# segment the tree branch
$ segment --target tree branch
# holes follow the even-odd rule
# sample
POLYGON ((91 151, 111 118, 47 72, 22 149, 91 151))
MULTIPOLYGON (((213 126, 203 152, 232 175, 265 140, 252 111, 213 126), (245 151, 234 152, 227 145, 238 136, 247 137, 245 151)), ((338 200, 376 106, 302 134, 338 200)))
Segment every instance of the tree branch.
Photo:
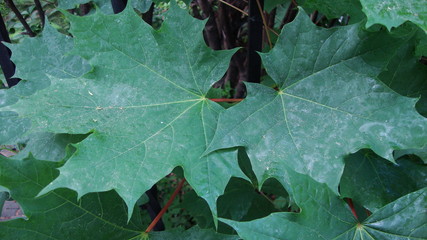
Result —
POLYGON ((19 11, 15 5, 12 0, 5 0, 6 3, 9 7, 15 14, 16 16, 19 20, 26 30, 28 35, 31 37, 37 36, 35 34, 25 20, 22 15, 19 11))
POLYGON ((44 27, 45 23, 45 15, 41 4, 39 0, 34 0, 35 5, 38 12, 39 16, 41 20, 42 27, 44 27))

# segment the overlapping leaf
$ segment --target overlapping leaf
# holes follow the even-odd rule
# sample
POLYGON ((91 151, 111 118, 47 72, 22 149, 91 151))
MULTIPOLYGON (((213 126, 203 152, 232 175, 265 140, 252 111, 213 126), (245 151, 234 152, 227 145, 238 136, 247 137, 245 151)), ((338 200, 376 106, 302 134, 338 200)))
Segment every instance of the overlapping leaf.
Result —
POLYGON ((79 142, 84 139, 87 135, 56 134, 52 133, 41 132, 42 133, 31 134, 28 139, 18 142, 21 144, 25 144, 25 148, 18 152, 19 153, 11 158, 15 159, 19 159, 21 160, 25 158, 31 153, 34 158, 50 161, 60 161, 65 158, 67 153, 66 149, 69 144, 79 142))
MULTIPOLYGON (((0 223, 0 239, 32 239, 36 240, 55 239, 142 239, 188 239, 239 239, 235 236, 216 233, 212 230, 204 230, 196 226, 186 231, 177 229, 155 233, 145 234, 143 230, 148 223, 143 223, 137 209, 128 223, 126 205, 118 195, 112 191, 103 193, 91 193, 76 201, 76 193, 67 189, 56 190, 43 197, 36 198, 37 193, 58 175, 57 163, 41 161, 31 158, 18 161, 5 158, 0 156, 0 184, 8 187, 13 198, 18 201, 27 219, 20 218, 0 223)), ((4 199, 6 195, 0 194, 0 208, 4 199)))
POLYGON ((325 185, 314 181, 308 177, 288 171, 288 176, 291 182, 299 184, 292 186, 295 199, 302 209, 300 213, 274 213, 265 218, 247 222, 239 222, 223 219, 221 220, 233 227, 243 239, 284 239, 303 240, 308 239, 312 240, 323 239, 348 240, 379 239, 397 240, 410 239, 424 239, 427 235, 427 220, 425 217, 425 210, 427 206, 427 188, 409 194, 387 205, 373 214, 363 222, 359 223, 352 215, 349 208, 344 201, 340 199, 325 185))
POLYGON ((400 197, 407 194, 425 187, 427 187, 427 167, 408 158, 402 158, 398 160, 396 165, 379 157, 370 151, 363 150, 349 156, 346 160, 346 164, 340 185, 340 192, 342 197, 350 198, 372 211, 377 210, 400 197))
POLYGON ((306 174, 318 181, 327 184, 332 190, 336 191, 344 166, 343 157, 362 148, 371 148, 379 155, 392 161, 392 149, 421 148, 427 141, 427 121, 414 110, 415 100, 398 95, 375 78, 385 66, 403 39, 394 39, 386 33, 378 33, 372 34, 359 31, 359 25, 352 25, 340 28, 328 29, 321 29, 314 26, 304 12, 300 12, 295 21, 285 27, 274 49, 269 54, 262 54, 263 63, 268 73, 278 85, 277 91, 258 84, 247 84, 248 96, 243 102, 221 114, 218 127, 213 140, 207 151, 236 146, 242 146, 246 148, 255 173, 261 185, 269 177, 275 177, 286 185, 285 169, 290 168, 300 173, 306 174))
POLYGON ((407 29, 402 29, 408 31, 408 36, 412 38, 405 44, 398 49, 387 66, 387 70, 383 72, 379 75, 379 79, 385 83, 388 86, 398 93, 405 96, 416 98, 420 98, 416 106, 417 110, 424 116, 427 117, 427 66, 420 63, 418 58, 414 56, 417 44, 417 31, 412 28, 409 28, 409 32, 407 29))
MULTIPOLYGON (((237 221, 246 221, 264 217, 273 212, 279 211, 274 206, 271 200, 255 191, 254 187, 248 182, 242 179, 232 178, 228 185, 223 195, 218 199, 218 215, 219 217, 231 219, 237 221)), ((215 227, 209 207, 203 199, 197 196, 193 191, 185 195, 184 201, 180 206, 191 213, 192 216, 196 218, 199 225, 203 228, 210 228, 214 229, 215 227)), ((228 232, 233 230, 229 226, 222 223, 220 223, 216 229, 220 232, 228 232)))
POLYGON ((387 27, 389 30, 393 27, 397 27, 402 24, 406 21, 410 21, 418 25, 422 29, 427 33, 427 6, 425 1, 415 0, 399 1, 401 0, 385 0, 381 1, 373 0, 360 0, 364 11, 368 18, 368 22, 366 24, 368 27, 374 24, 381 24, 387 27))
POLYGON ((234 51, 212 51, 205 45, 202 34, 203 22, 194 19, 185 12, 174 7, 166 16, 166 22, 158 32, 146 24, 129 8, 120 14, 109 16, 98 13, 84 18, 71 16, 72 32, 75 38, 76 53, 87 59, 94 68, 92 74, 86 78, 63 79, 52 77, 50 87, 22 100, 6 109, 18 112, 21 118, 30 118, 32 123, 31 132, 44 132, 82 134, 93 132, 88 138, 76 145, 77 151, 60 170, 61 174, 55 181, 43 190, 43 194, 56 188, 65 187, 78 191, 79 197, 90 192, 116 190, 129 206, 130 214, 137 199, 156 182, 177 166, 182 166, 187 179, 199 194, 205 198, 215 214, 215 202, 217 197, 221 195, 231 175, 242 176, 235 160, 236 151, 223 151, 201 157, 216 128, 218 114, 223 108, 204 97, 211 85, 221 77, 227 68, 229 60, 234 51))
POLYGON ((18 201, 28 219, 17 219, 0 223, 0 238, 5 240, 10 239, 38 239, 42 240, 51 239, 128 239, 139 235, 143 232, 141 219, 136 211, 128 224, 127 207, 117 194, 113 192, 87 194, 78 202, 75 192, 66 189, 56 190, 40 198, 35 198, 38 192, 58 176, 57 163, 40 161, 31 158, 20 161, 8 159, 0 156, 0 184, 10 189, 11 197, 18 201))

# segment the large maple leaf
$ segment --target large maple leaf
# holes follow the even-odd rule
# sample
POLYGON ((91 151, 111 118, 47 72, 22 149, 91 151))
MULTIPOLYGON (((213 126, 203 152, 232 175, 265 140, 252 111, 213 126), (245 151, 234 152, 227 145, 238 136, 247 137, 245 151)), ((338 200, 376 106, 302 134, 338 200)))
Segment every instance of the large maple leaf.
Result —
POLYGON ((320 182, 325 183, 334 191, 338 192, 338 185, 344 166, 343 157, 362 148, 372 148, 378 155, 393 161, 392 153, 394 149, 420 148, 427 143, 427 120, 418 114, 414 108, 416 100, 400 96, 375 78, 385 66, 393 53, 393 49, 405 40, 391 37, 386 33, 372 34, 359 31, 360 24, 330 29, 322 29, 314 25, 302 10, 293 22, 285 26, 275 48, 267 54, 261 54, 263 63, 268 73, 278 85, 278 91, 259 84, 247 84, 248 96, 244 101, 222 113, 220 117, 217 131, 213 140, 207 151, 236 146, 242 146, 246 148, 260 185, 268 178, 275 177, 284 184, 288 184, 286 178, 286 168, 308 175, 320 182))
POLYGON ((182 166, 187 179, 199 195, 206 199, 215 214, 216 212, 216 198, 221 195, 231 175, 243 177, 235 158, 236 151, 224 151, 201 157, 216 128, 218 114, 222 111, 222 107, 206 99, 205 95, 213 83, 221 78, 225 72, 234 50, 226 51, 213 51, 206 46, 202 36, 203 22, 195 19, 175 6, 167 13, 165 22, 157 32, 139 18, 130 6, 120 14, 108 16, 99 12, 87 17, 69 16, 76 48, 74 52, 84 57, 94 68, 91 74, 84 78, 63 79, 52 76, 50 86, 5 109, 18 112, 20 117, 30 119, 32 123, 30 131, 37 132, 67 133, 78 134, 92 132, 90 136, 76 145, 77 151, 60 170, 62 174, 43 190, 41 194, 57 188, 66 187, 77 191, 79 196, 92 192, 116 190, 127 204, 130 214, 137 199, 156 182, 177 166, 182 166))

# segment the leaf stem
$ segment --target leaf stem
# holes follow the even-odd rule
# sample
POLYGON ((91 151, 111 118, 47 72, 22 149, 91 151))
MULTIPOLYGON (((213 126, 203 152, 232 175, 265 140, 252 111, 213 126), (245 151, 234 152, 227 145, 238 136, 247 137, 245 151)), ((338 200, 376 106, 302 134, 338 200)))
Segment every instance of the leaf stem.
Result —
POLYGON ((352 213, 357 220, 358 218, 357 213, 356 213, 353 202, 351 198, 348 198, 346 199, 352 213))
POLYGON ((164 214, 170 206, 174 200, 176 196, 182 188, 184 183, 185 183, 185 179, 186 178, 182 179, 166 204, 158 214, 156 217, 147 228, 145 231, 145 233, 149 233, 154 227, 164 214))

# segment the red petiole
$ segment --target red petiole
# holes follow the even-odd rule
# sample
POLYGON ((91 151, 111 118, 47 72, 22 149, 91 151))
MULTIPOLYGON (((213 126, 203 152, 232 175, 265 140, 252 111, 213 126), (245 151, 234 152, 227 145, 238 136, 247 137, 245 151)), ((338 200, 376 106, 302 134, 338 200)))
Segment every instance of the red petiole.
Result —
POLYGON ((357 220, 358 218, 358 217, 354 207, 354 205, 351 198, 348 198, 346 199, 348 204, 350 208, 352 213, 357 220))
POLYGON ((147 228, 145 231, 145 233, 149 233, 156 225, 157 223, 170 206, 174 200, 176 196, 182 188, 185 181, 185 179, 182 179, 166 204, 158 214, 156 217, 147 228))

